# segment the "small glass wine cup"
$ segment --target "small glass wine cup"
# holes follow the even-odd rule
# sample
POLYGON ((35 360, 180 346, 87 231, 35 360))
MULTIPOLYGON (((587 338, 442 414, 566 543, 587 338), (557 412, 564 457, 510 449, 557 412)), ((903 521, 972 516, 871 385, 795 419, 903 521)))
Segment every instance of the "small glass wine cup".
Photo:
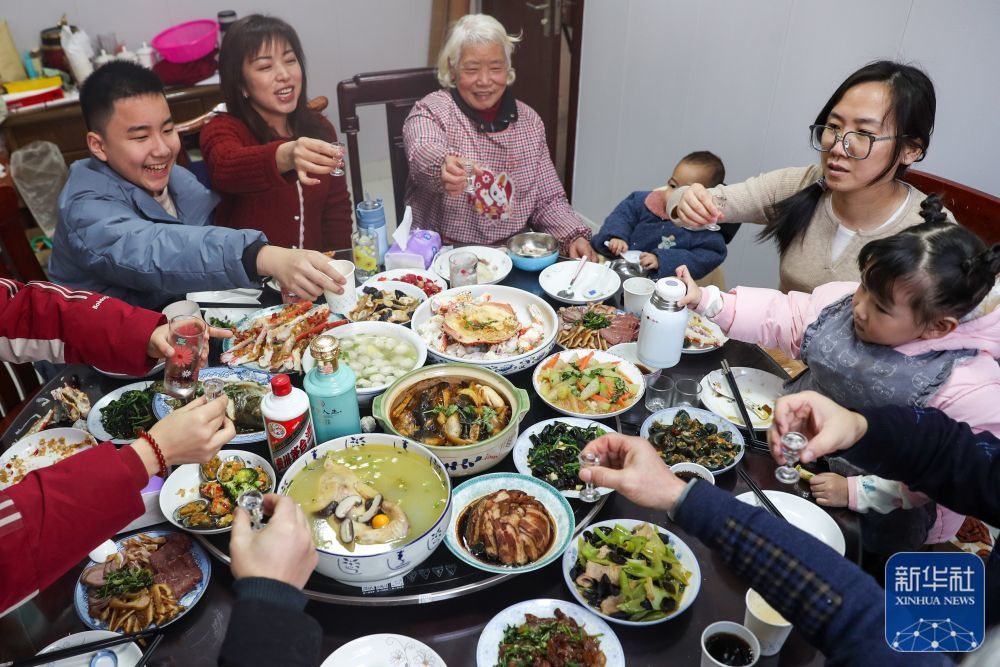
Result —
MULTIPOLYGON (((712 199, 713 203, 720 213, 721 214, 725 207, 727 200, 724 194, 713 194, 712 199)), ((715 223, 704 226, 704 229, 712 231, 721 231, 721 226, 715 223)))
POLYGON ((778 481, 787 484, 796 484, 800 478, 800 473, 795 467, 799 460, 800 452, 807 446, 807 439, 801 433, 795 432, 789 432, 782 436, 781 441, 782 453, 785 459, 786 463, 775 470, 775 476, 778 481))
MULTIPOLYGON (((587 481, 584 487, 579 493, 580 500, 590 503, 596 502, 600 497, 600 493, 594 485, 592 481, 587 481)), ((582 453, 579 458, 581 469, 587 467, 593 467, 600 464, 600 458, 597 454, 591 453, 582 453)))
POLYGON ((250 516, 251 528, 254 530, 260 530, 263 526, 263 494, 255 490, 249 490, 240 495, 237 501, 238 506, 242 508, 248 512, 250 516))
POLYGON ((466 184, 464 190, 465 194, 475 194, 476 190, 475 185, 475 181, 474 166, 472 161, 468 159, 463 160, 463 165, 465 173, 466 184))

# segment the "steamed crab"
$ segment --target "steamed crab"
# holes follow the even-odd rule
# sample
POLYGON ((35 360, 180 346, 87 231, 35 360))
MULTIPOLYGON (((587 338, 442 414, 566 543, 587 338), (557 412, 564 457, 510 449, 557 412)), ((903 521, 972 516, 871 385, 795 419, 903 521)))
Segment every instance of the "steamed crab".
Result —
POLYGON ((544 339, 545 331, 541 310, 534 303, 527 306, 530 323, 524 326, 511 304, 493 301, 488 293, 474 299, 470 292, 462 292, 452 297, 432 301, 432 313, 441 316, 442 349, 459 352, 451 349, 456 345, 466 346, 489 347, 494 354, 519 354, 532 350, 544 339))

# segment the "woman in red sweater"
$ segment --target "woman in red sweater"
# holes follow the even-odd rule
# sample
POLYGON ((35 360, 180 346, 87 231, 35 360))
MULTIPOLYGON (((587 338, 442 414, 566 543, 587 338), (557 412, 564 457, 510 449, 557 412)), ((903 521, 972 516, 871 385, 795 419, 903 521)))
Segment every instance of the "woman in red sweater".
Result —
POLYGON ((250 228, 263 231, 272 245, 324 251, 351 247, 352 207, 344 176, 330 176, 332 170, 343 165, 343 153, 329 144, 337 139, 335 129, 325 117, 307 107, 306 79, 304 57, 298 36, 292 27, 280 19, 253 14, 236 22, 228 29, 221 48, 219 65, 221 85, 228 112, 215 117, 201 132, 200 144, 213 189, 223 196, 215 212, 215 223, 234 228, 250 228))

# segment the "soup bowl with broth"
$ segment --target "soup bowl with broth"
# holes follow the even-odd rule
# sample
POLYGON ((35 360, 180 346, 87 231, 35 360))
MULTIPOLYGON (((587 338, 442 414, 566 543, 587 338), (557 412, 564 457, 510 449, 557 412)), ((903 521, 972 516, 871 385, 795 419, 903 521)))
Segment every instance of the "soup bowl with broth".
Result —
POLYGON ((356 586, 403 576, 429 557, 442 541, 452 513, 450 479, 440 459, 428 449, 415 441, 391 434, 363 434, 337 438, 319 445, 296 460, 281 479, 277 493, 290 496, 303 509, 311 525, 318 555, 317 571, 342 583, 356 586))

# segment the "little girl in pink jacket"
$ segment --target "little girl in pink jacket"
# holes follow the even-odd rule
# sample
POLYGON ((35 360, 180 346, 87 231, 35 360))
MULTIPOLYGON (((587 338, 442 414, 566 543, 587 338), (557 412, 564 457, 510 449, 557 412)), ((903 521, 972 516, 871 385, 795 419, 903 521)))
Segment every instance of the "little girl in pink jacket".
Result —
MULTIPOLYGON (((895 404, 934 407, 980 431, 1000 432, 1000 291, 996 278, 1000 268, 1000 244, 987 249, 981 240, 963 227, 942 221, 939 199, 933 195, 924 203, 924 217, 932 220, 887 238, 869 242, 858 255, 862 281, 823 284, 810 294, 741 287, 723 295, 716 287, 699 289, 683 266, 677 273, 689 285, 685 304, 719 324, 729 337, 779 349, 806 362, 810 368, 791 384, 790 391, 817 390, 849 408, 895 404)), ((864 474, 845 478, 825 473, 810 480, 819 504, 882 513, 924 505, 927 499, 899 483, 864 474)), ((915 545, 897 535, 893 550, 946 541, 956 534, 964 518, 940 506, 915 545)))

